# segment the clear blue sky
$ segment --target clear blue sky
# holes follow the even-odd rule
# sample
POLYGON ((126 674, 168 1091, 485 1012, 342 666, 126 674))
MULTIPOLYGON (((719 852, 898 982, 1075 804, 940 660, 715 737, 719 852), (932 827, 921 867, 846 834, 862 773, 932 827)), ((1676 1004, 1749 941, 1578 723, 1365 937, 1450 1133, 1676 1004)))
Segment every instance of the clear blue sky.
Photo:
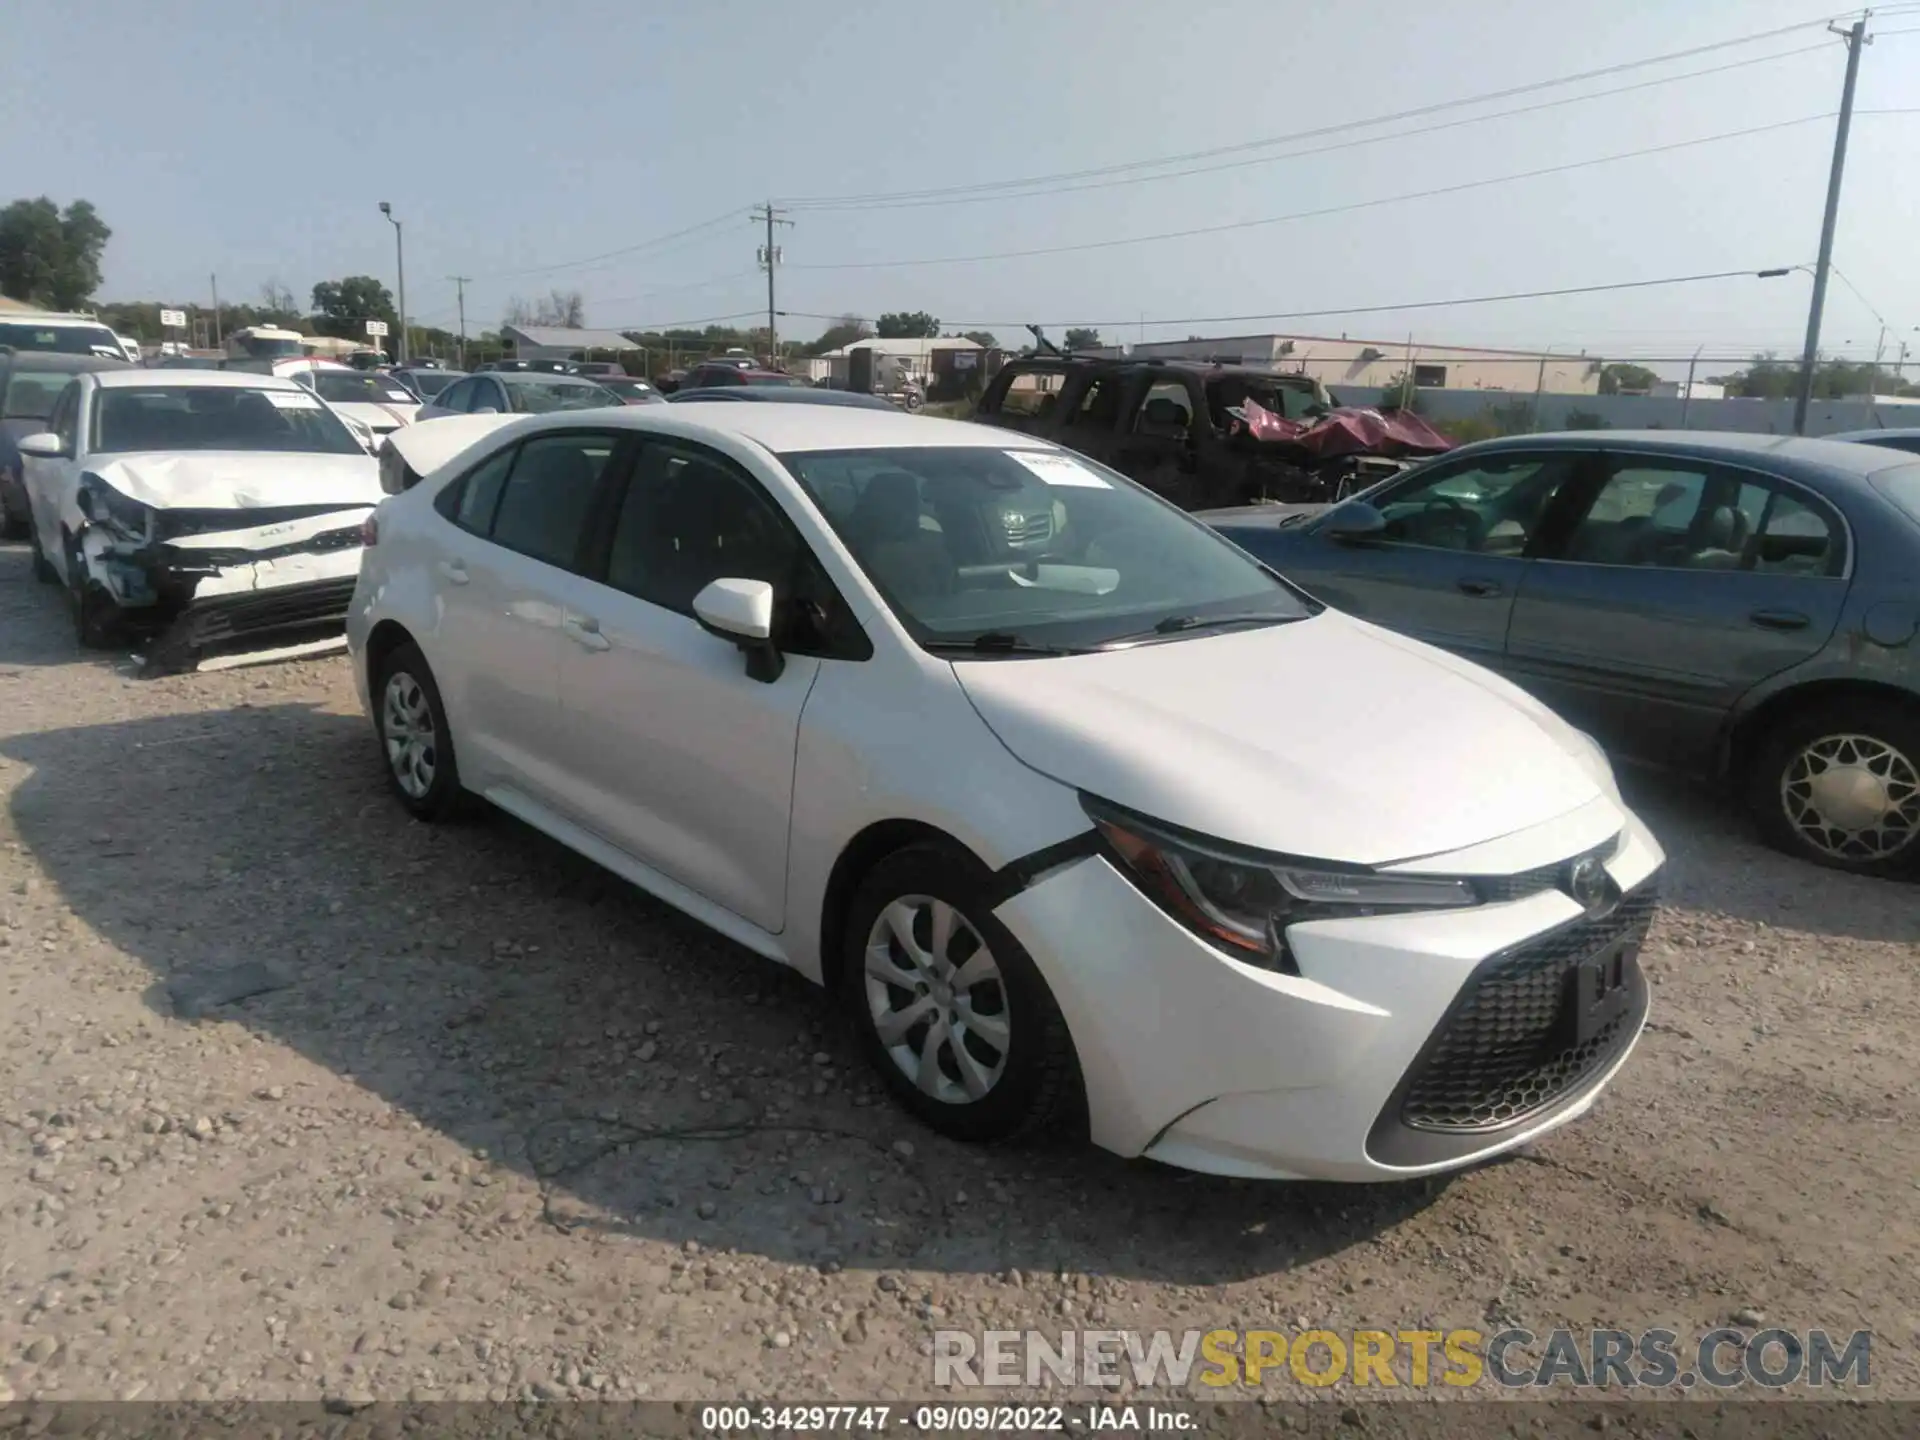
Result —
MULTIPOLYGON (((1216 0, 966 0, 966 4, 777 4, 764 0, 280 4, 264 0, 9 0, 0 27, 0 194, 90 198, 113 227, 103 297, 202 301, 215 271, 224 297, 254 300, 269 280, 305 295, 316 280, 363 272, 393 279, 393 237, 375 205, 389 199, 406 225, 409 312, 419 321, 451 323, 454 273, 467 274, 471 326, 495 325, 509 296, 578 288, 597 327, 703 319, 765 306, 747 211, 757 201, 918 190, 1093 168, 1316 129, 1769 30, 1826 14, 1811 0, 1631 0, 1543 5, 1536 0, 1216 0), (722 218, 685 239, 590 264, 548 269, 722 218)), ((782 308, 827 314, 925 308, 954 328, 981 321, 1013 340, 1017 321, 1148 320, 1392 303, 1811 261, 1816 251, 1832 121, 1445 195, 1207 236, 1025 258, 887 268, 876 263, 1075 245, 1352 204, 1831 112, 1838 100, 1845 51, 1836 39, 1815 52, 1511 118, 1163 181, 956 205, 841 211, 796 208, 783 244, 782 308)), ((1642 354, 1798 348, 1809 282, 1797 276, 1370 317, 1145 327, 1147 337, 1271 330, 1642 354)), ((1844 273, 1919 350, 1920 114, 1857 118, 1836 256, 1844 273)), ((1859 86, 1861 110, 1920 105, 1920 5, 1877 15, 1859 86)), ((1815 46, 1814 30, 1434 118, 1428 124, 1815 46)), ((1880 326, 1852 291, 1835 284, 1825 339, 1870 356, 1880 326)), ((794 318, 782 333, 811 336, 823 322, 794 318)), ((1306 145, 1337 144, 1379 131, 1340 131, 1306 145)))

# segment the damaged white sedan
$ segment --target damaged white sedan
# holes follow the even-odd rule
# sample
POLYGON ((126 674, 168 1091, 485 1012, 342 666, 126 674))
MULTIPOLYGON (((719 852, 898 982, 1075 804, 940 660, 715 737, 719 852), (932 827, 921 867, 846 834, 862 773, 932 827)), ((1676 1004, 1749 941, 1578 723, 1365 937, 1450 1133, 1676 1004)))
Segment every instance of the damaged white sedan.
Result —
POLYGON ((55 403, 46 431, 17 442, 23 457, 36 576, 68 589, 81 644, 103 648, 143 642, 149 668, 174 671, 338 649, 359 565, 363 524, 381 495, 377 463, 334 411, 292 380, 231 371, 122 371, 78 374, 55 403))

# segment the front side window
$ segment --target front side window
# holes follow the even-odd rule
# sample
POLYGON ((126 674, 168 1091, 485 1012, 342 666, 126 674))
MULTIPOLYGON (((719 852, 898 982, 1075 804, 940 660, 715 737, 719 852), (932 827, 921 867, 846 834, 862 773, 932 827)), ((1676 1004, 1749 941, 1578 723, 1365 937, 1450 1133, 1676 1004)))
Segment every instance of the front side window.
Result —
POLYGON ((799 542, 791 528, 751 481, 721 457, 696 446, 662 441, 648 443, 641 451, 614 527, 607 568, 607 583, 627 593, 682 614, 692 614, 692 598, 715 578, 759 579, 783 587, 793 573, 799 542))
POLYGON ((1185 386, 1177 382, 1161 381, 1151 386, 1136 415, 1134 425, 1134 433, 1171 438, 1183 438, 1188 434, 1191 418, 1191 404, 1185 386))
POLYGON ((615 437, 593 432, 567 432, 531 437, 520 446, 502 488, 489 535, 495 543, 559 568, 574 568, 596 489, 617 442, 615 437))
POLYGON ((1576 468, 1577 457, 1565 454, 1545 455, 1495 454, 1474 461, 1425 467, 1404 481, 1376 493, 1372 500, 1385 520, 1384 542, 1473 553, 1513 556, 1523 555, 1552 501, 1576 468))
POLYGON ((0 418, 46 420, 53 412, 54 404, 72 379, 71 372, 22 370, 16 369, 7 381, 4 397, 0 397, 0 418))
POLYGON ((910 632, 923 645, 975 645, 987 653, 1019 643, 1073 649, 1175 636, 1211 623, 1276 623, 1312 614, 1311 603, 1227 542, 1125 478, 1080 457, 1055 450, 1004 450, 987 445, 795 452, 781 458, 910 632))
POLYGON ((80 386, 77 381, 70 381, 59 394, 49 420, 49 428, 60 439, 68 454, 74 454, 77 439, 80 386))
POLYGON ((167 451, 240 451, 363 454, 363 448, 344 424, 313 395, 298 387, 273 389, 220 386, 143 385, 98 390, 94 402, 90 449, 101 452, 167 451))

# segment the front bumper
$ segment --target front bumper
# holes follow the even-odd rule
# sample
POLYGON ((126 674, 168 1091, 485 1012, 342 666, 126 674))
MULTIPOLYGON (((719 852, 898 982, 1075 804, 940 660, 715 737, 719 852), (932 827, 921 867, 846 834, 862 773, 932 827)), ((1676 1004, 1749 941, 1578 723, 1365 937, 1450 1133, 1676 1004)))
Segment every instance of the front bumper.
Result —
POLYGON ((1364 1181, 1407 1178, 1461 1168, 1529 1141, 1586 1111, 1637 1042, 1646 1014, 1646 989, 1631 955, 1651 915, 1652 882, 1664 856, 1650 832, 1630 813, 1606 870, 1625 897, 1608 922, 1588 922, 1580 906, 1558 890, 1461 910, 1319 922, 1294 927, 1289 936, 1302 973, 1289 976, 1233 961, 1171 920, 1102 856, 1085 859, 1011 898, 996 913, 1033 957, 1061 1007, 1081 1062, 1094 1141, 1121 1154, 1229 1176, 1364 1181), (1625 948, 1626 1004, 1605 1034, 1564 1046, 1554 1039, 1572 967, 1606 947, 1625 948), (1531 1064, 1515 1064, 1512 1046, 1486 1045, 1530 1026, 1539 1030, 1531 1064))

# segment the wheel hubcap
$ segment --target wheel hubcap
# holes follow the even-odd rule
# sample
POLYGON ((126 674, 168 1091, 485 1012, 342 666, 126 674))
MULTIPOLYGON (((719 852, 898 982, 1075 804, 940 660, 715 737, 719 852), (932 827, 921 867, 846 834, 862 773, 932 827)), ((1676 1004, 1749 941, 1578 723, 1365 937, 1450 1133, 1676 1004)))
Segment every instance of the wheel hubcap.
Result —
POLYGON ((1004 1075, 1010 1040, 1010 1017, 1004 980, 990 949, 966 918, 950 904, 924 895, 903 896, 884 908, 871 927, 866 947, 864 985, 873 1025, 895 1066, 924 1093, 949 1105, 975 1102, 986 1096, 1004 1075))
POLYGON ((1900 852, 1920 836, 1920 773, 1912 759, 1882 740, 1866 735, 1844 734, 1823 737, 1810 742, 1790 761, 1781 780, 1781 797, 1786 817, 1805 841, 1825 854, 1844 860, 1881 860, 1900 852))
POLYGON ((420 683, 405 672, 396 672, 387 681, 382 700, 382 734, 390 767, 400 787, 410 798, 423 799, 431 788, 436 771, 436 734, 430 705, 420 683))

